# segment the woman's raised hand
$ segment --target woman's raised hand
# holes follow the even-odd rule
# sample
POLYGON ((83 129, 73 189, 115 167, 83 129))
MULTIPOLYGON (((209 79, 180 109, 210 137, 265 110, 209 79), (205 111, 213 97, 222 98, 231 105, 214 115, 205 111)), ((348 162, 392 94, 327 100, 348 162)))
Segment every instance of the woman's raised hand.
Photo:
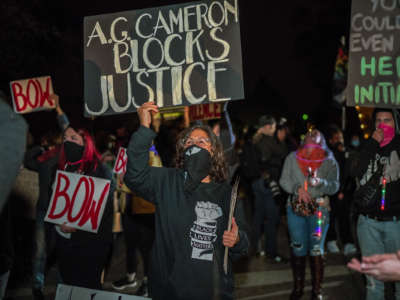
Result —
POLYGON ((146 102, 140 106, 138 110, 138 113, 140 124, 145 127, 149 128, 151 124, 152 120, 152 113, 157 113, 158 111, 158 106, 153 103, 155 102, 146 102))

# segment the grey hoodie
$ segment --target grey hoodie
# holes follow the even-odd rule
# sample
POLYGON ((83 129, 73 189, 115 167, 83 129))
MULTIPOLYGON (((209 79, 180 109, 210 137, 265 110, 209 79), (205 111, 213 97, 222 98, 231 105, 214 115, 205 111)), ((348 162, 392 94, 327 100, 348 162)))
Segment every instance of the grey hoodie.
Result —
MULTIPOLYGON (((308 185, 308 191, 312 198, 316 198, 321 197, 327 195, 333 195, 338 191, 339 187, 339 172, 337 163, 333 156, 334 155, 329 155, 325 161, 321 165, 317 171, 317 176, 320 178, 325 179, 321 185, 313 187, 308 185)), ((279 182, 281 186, 287 193, 292 194, 296 194, 299 187, 304 185, 306 178, 299 167, 297 162, 296 155, 296 151, 294 151, 289 154, 285 160, 280 180, 279 182)))

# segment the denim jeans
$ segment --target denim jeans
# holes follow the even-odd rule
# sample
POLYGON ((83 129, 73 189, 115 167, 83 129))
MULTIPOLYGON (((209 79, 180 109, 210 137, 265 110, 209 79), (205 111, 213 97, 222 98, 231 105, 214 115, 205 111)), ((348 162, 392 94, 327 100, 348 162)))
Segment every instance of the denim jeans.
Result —
MULTIPOLYGON (((370 256, 374 254, 393 253, 400 249, 400 221, 385 221, 383 222, 368 218, 366 216, 360 215, 358 219, 357 230, 360 247, 362 256, 370 256)), ((377 280, 370 276, 367 276, 367 300, 377 300, 384 299, 384 282, 377 280)), ((400 300, 400 282, 395 282, 396 290, 396 299, 400 300)))
POLYGON ((254 245, 256 246, 261 235, 261 227, 264 223, 265 243, 265 251, 273 257, 277 255, 277 232, 280 219, 279 207, 273 197, 270 189, 264 186, 264 180, 261 178, 254 181, 252 185, 253 190, 255 197, 253 220, 253 236, 255 244, 254 245))
POLYGON ((329 226, 329 212, 327 208, 323 207, 319 207, 322 213, 321 235, 319 238, 316 233, 318 219, 317 214, 305 217, 301 216, 294 213, 290 204, 287 204, 287 214, 288 226, 292 250, 295 256, 305 256, 307 255, 316 256, 324 254, 324 243, 329 226))
POLYGON ((43 289, 44 285, 45 271, 47 255, 46 254, 46 237, 45 228, 44 217, 43 213, 39 212, 36 215, 35 230, 33 259, 32 263, 33 267, 33 288, 38 289, 43 289))

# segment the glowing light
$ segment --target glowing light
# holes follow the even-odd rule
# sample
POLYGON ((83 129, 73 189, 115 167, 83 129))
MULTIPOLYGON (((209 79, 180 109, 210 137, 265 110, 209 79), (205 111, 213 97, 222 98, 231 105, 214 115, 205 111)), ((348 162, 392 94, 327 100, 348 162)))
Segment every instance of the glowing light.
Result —
POLYGON ((320 207, 319 206, 316 214, 318 218, 317 223, 316 229, 315 232, 316 236, 320 238, 321 237, 322 227, 322 212, 320 207))
POLYGON ((382 184, 381 201, 380 210, 383 211, 385 210, 385 199, 386 189, 386 185, 387 181, 385 177, 384 176, 382 180, 382 184))
POLYGON ((355 107, 357 111, 361 108, 359 106, 355 106, 355 107))
POLYGON ((365 127, 365 124, 361 124, 360 127, 361 129, 365 129, 366 125, 365 127))
POLYGON ((368 139, 369 138, 369 134, 367 133, 365 134, 364 135, 364 139, 368 139))
POLYGON ((361 119, 365 116, 361 113, 359 113, 358 116, 359 119, 361 119))
POLYGON ((309 118, 308 114, 304 114, 306 113, 302 114, 302 119, 305 121, 307 121, 309 118))

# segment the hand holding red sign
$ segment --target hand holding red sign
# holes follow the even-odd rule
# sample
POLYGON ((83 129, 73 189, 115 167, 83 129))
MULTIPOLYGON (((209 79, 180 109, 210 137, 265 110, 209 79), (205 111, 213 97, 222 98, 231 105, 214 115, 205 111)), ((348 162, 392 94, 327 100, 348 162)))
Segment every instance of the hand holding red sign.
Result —
POLYGON ((106 180, 101 178, 92 177, 61 171, 57 171, 54 188, 50 203, 46 214, 45 221, 62 225, 63 232, 71 232, 71 228, 79 229, 97 233, 105 207, 110 188, 110 180, 106 180))
POLYGON ((65 224, 61 224, 61 231, 65 233, 71 233, 76 231, 76 229, 65 224))
POLYGON ((64 114, 63 110, 61 108, 59 101, 59 96, 56 94, 51 94, 49 97, 50 100, 54 102, 55 108, 56 111, 58 115, 60 115, 64 114))

